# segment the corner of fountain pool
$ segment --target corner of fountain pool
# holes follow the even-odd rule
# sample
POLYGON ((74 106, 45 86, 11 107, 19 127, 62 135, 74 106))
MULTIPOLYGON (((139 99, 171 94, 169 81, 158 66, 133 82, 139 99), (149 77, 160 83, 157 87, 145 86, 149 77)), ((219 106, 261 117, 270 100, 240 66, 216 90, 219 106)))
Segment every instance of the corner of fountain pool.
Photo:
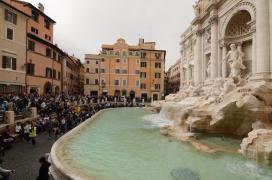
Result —
POLYGON ((123 180, 192 180, 196 179, 207 180, 270 180, 272 176, 272 170, 270 166, 259 165, 254 162, 248 160, 237 154, 224 153, 212 154, 207 154, 196 151, 193 147, 186 143, 179 142, 168 138, 160 134, 159 128, 170 123, 158 117, 158 115, 147 112, 139 108, 122 108, 102 111, 94 117, 88 120, 61 138, 54 146, 51 152, 53 167, 56 173, 54 174, 63 174, 67 177, 65 173, 69 173, 68 179, 123 180))

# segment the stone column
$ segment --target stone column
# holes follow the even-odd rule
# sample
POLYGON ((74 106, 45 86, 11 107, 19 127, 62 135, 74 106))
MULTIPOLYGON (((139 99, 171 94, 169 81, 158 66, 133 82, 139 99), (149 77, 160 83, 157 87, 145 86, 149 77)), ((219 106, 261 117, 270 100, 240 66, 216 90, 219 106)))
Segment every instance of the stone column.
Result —
POLYGON ((188 86, 189 85, 190 77, 190 71, 189 66, 190 68, 189 63, 189 56, 187 52, 186 54, 186 58, 187 56, 186 61, 186 85, 188 86))
POLYGON ((226 44, 222 44, 222 76, 223 78, 227 78, 227 60, 225 60, 225 58, 227 54, 227 49, 226 44))
POLYGON ((196 44, 195 57, 194 74, 195 78, 194 79, 196 80, 194 80, 196 84, 198 84, 202 82, 203 82, 202 75, 202 68, 203 70, 202 65, 203 67, 202 62, 202 31, 203 30, 199 29, 198 30, 196 33, 196 44))
POLYGON ((32 117, 36 117, 37 115, 37 108, 36 107, 32 107, 30 108, 31 114, 32 117))
POLYGON ((6 115, 5 113, 6 117, 6 119, 8 124, 14 124, 15 120, 14 111, 6 111, 6 115))
POLYGON ((269 77, 265 76, 270 72, 270 33, 269 26, 270 22, 269 11, 269 1, 271 0, 257 0, 256 3, 256 47, 257 45, 256 51, 257 67, 256 72, 259 80, 260 79, 266 79, 269 77))
POLYGON ((252 74, 255 75, 257 71, 257 67, 256 52, 256 47, 257 49, 256 44, 256 26, 255 26, 253 27, 252 28, 253 33, 252 42, 252 74))
POLYGON ((272 21, 271 23, 272 19, 272 1, 270 0, 269 0, 270 6, 270 11, 269 9, 270 15, 270 21, 269 19, 270 23, 270 60, 271 72, 272 70, 272 21))
POLYGON ((211 31, 211 80, 215 80, 218 76, 218 19, 217 12, 216 10, 212 10, 210 15, 211 31))

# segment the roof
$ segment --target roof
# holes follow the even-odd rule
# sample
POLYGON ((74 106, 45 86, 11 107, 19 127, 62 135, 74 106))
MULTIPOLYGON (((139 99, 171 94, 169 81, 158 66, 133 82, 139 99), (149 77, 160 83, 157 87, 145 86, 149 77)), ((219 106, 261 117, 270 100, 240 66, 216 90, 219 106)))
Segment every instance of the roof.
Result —
POLYGON ((0 1, 0 3, 4 4, 9 7, 15 10, 28 17, 29 17, 31 16, 22 11, 16 8, 5 2, 1 0, 0 1))
POLYGON ((39 9, 37 8, 33 5, 31 3, 19 0, 13 0, 13 1, 23 4, 24 6, 28 6, 32 9, 33 9, 38 12, 49 20, 53 23, 56 23, 53 19, 48 16, 43 12, 39 9))
POLYGON ((34 35, 30 33, 27 33, 27 36, 31 38, 44 44, 58 51, 63 54, 65 53, 59 48, 55 45, 42 39, 37 36, 34 35))

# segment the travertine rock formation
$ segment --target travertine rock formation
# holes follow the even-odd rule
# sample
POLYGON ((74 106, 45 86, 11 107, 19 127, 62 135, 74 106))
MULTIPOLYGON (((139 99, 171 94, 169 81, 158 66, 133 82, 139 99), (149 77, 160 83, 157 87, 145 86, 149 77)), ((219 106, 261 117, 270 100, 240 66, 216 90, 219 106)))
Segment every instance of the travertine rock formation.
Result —
MULTIPOLYGON (((169 134, 182 134, 181 131, 185 134, 193 132, 199 132, 220 134, 243 137, 247 137, 249 132, 249 140, 255 131, 261 128, 266 132, 271 132, 264 135, 259 132, 256 138, 254 134, 254 141, 242 146, 242 152, 244 155, 252 157, 252 147, 255 147, 255 141, 257 142, 265 136, 265 140, 258 150, 260 154, 265 153, 271 149, 272 149, 271 145, 266 145, 270 143, 268 136, 272 140, 272 113, 272 88, 271 84, 263 82, 257 82, 240 85, 242 80, 236 81, 233 77, 225 80, 219 79, 212 86, 206 87, 191 87, 184 91, 179 92, 179 94, 168 97, 164 103, 160 103, 162 108, 161 113, 165 118, 175 120, 174 126, 168 128, 168 130, 163 132, 169 132, 169 134)), ((263 160, 271 159, 269 152, 268 155, 263 155, 263 160)))

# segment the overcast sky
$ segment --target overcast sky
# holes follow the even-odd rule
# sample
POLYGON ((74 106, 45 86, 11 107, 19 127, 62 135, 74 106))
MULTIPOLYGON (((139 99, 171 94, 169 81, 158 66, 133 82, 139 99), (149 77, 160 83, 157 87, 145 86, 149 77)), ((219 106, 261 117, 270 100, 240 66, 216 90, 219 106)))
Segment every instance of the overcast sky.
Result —
POLYGON ((157 49, 167 50, 166 63, 167 68, 173 64, 180 56, 180 47, 179 45, 181 33, 185 31, 193 19, 193 11, 192 6, 195 0, 25 0, 37 7, 40 1, 45 7, 45 13, 57 22, 55 26, 54 41, 62 49, 72 55, 73 54, 84 61, 84 54, 89 53, 99 53, 102 44, 113 44, 118 38, 123 37, 130 45, 137 45, 139 36, 143 38, 147 41, 155 41, 157 44, 157 49))

